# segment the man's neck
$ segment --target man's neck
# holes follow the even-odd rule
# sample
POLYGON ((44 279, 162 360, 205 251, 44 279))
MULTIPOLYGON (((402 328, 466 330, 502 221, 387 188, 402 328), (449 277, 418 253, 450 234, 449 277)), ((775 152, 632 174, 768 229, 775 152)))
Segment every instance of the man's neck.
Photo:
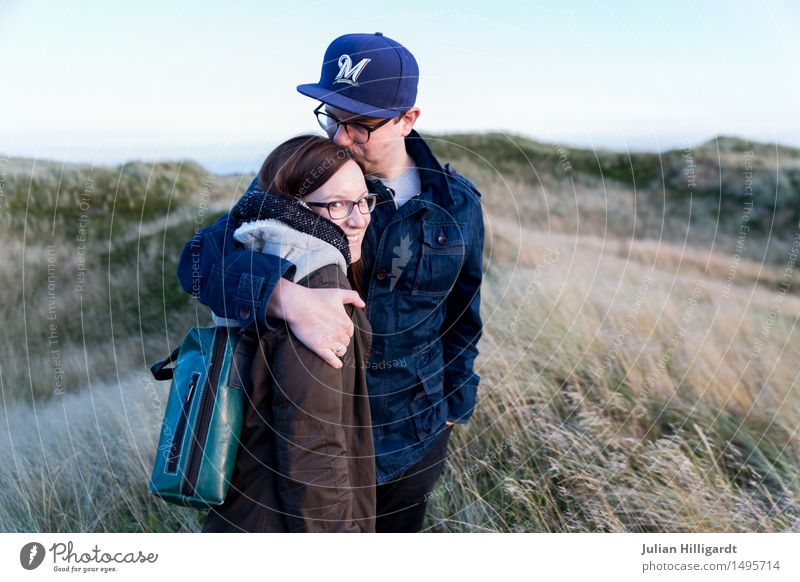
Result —
POLYGON ((393 156, 389 159, 383 160, 381 168, 377 168, 370 173, 370 175, 379 179, 392 179, 402 175, 415 165, 414 161, 404 148, 399 151, 397 156, 393 156))

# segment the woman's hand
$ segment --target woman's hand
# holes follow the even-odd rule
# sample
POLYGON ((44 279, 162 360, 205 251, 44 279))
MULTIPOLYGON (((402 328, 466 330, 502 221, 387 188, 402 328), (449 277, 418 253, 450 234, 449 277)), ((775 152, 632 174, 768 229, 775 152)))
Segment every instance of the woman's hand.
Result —
POLYGON ((311 289, 281 278, 270 299, 267 310, 267 315, 285 320, 297 338, 308 348, 334 368, 340 369, 343 365, 339 356, 343 356, 354 332, 354 326, 344 308, 344 304, 352 304, 362 309, 366 305, 356 291, 341 289, 311 289), (338 355, 335 350, 340 347, 338 355), (340 344, 346 348, 341 349, 340 344))

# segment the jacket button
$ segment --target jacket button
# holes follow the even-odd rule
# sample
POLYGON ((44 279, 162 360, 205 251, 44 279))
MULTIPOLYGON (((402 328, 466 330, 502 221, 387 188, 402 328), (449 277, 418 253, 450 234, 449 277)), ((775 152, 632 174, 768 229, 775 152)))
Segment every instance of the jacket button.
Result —
POLYGON ((379 281, 384 281, 388 276, 388 274, 386 270, 382 269, 376 273, 376 279, 379 281))
POLYGON ((449 241, 448 240, 447 236, 442 233, 440 233, 437 239, 438 243, 443 245, 447 243, 449 241))
POLYGON ((246 320, 250 318, 251 313, 250 309, 246 308, 241 308, 239 311, 239 319, 242 320, 246 320))

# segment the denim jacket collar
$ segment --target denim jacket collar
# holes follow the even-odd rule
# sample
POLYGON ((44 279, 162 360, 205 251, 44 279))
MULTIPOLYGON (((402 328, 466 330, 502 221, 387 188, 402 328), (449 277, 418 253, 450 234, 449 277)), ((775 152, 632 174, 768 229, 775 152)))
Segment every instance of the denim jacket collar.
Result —
POLYGON ((421 199, 429 201, 444 207, 449 207, 454 201, 446 175, 445 171, 434 155, 429 146, 416 130, 412 130, 405 140, 406 150, 420 171, 421 191, 421 199), (435 200, 434 196, 440 198, 435 200))

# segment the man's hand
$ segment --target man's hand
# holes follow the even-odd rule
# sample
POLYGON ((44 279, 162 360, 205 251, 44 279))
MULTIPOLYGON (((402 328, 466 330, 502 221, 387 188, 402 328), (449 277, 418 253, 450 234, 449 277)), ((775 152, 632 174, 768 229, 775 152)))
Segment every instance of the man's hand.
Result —
POLYGON ((337 370, 343 366, 340 356, 343 356, 354 332, 354 326, 344 308, 344 304, 351 304, 364 309, 365 304, 356 291, 340 289, 311 289, 281 278, 271 297, 267 309, 267 315, 286 321, 295 335, 303 344, 337 370), (338 356, 335 351, 339 347, 338 356))
POLYGON ((446 423, 446 427, 447 427, 451 426, 455 424, 455 421, 449 420, 447 420, 446 423))

